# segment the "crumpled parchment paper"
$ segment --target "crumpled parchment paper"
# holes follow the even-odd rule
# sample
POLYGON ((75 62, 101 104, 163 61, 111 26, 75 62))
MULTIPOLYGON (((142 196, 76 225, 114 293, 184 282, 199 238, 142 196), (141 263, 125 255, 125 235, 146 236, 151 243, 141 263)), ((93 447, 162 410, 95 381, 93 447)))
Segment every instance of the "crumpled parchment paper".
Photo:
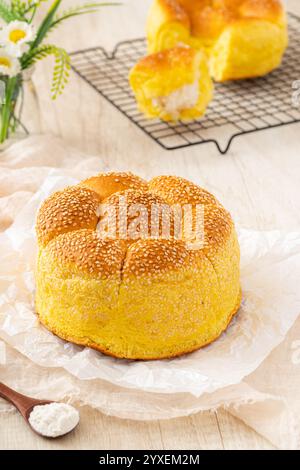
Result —
MULTIPOLYGON (((238 229, 241 248, 241 272, 243 295, 242 307, 228 329, 218 341, 203 349, 177 359, 147 362, 122 361, 108 357, 90 349, 76 346, 57 338, 40 325, 34 311, 34 270, 36 251, 34 227, 36 213, 41 202, 55 190, 77 182, 88 174, 95 173, 95 159, 85 159, 84 173, 80 160, 81 154, 74 152, 66 165, 56 169, 38 166, 33 170, 20 169, 14 172, 14 187, 9 197, 16 197, 19 184, 24 192, 24 177, 31 191, 27 201, 15 215, 13 223, 0 234, 0 337, 7 346, 0 342, 0 371, 7 370, 7 382, 25 392, 54 399, 68 399, 92 406, 110 414, 139 419, 165 418, 179 416, 224 405, 232 407, 232 411, 237 414, 251 403, 261 404, 266 403, 280 419, 282 428, 279 437, 273 436, 274 430, 267 431, 261 423, 261 432, 278 445, 295 446, 299 444, 299 429, 290 415, 284 398, 268 389, 247 383, 246 377, 253 373, 284 339, 300 313, 299 279, 300 263, 300 233, 285 233, 277 231, 261 232, 238 229)), ((34 159, 36 148, 40 144, 45 149, 59 144, 50 138, 50 142, 36 141, 34 146, 22 149, 23 160, 34 159)), ((59 146, 60 152, 65 151, 59 146)))

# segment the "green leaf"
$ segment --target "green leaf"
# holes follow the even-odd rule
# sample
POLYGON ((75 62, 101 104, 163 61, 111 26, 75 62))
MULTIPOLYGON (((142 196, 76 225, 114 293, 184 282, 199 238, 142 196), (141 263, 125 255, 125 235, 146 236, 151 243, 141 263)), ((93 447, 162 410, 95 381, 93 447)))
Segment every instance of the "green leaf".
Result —
POLYGON ((54 45, 44 45, 32 50, 28 53, 22 58, 22 68, 24 69, 29 67, 38 61, 43 59, 48 56, 53 55, 55 59, 55 63, 52 82, 51 89, 52 94, 52 98, 55 99, 63 92, 65 85, 68 82, 70 66, 70 58, 68 54, 65 50, 54 45))
POLYGON ((8 23, 17 19, 19 19, 19 16, 15 13, 14 12, 9 4, 4 0, 0 0, 0 18, 1 18, 7 23, 8 23))
POLYGON ((25 13, 27 6, 26 2, 25 2, 21 0, 11 0, 11 10, 14 14, 19 16, 20 18, 24 19, 25 13))
POLYGON ((35 14, 38 7, 44 2, 49 0, 29 0, 25 1, 21 0, 12 0, 9 2, 4 0, 0 0, 0 16, 5 20, 3 21, 9 22, 15 20, 19 20, 29 22, 31 22, 35 14))
POLYGON ((62 0, 54 0, 44 19, 41 24, 37 32, 37 35, 35 39, 32 44, 31 48, 34 49, 38 47, 41 43, 45 37, 47 33, 53 22, 53 20, 62 0))
POLYGON ((111 2, 100 2, 102 3, 96 2, 98 3, 87 3, 83 5, 70 8, 55 16, 53 21, 49 30, 54 28, 58 26, 61 22, 69 18, 89 13, 93 13, 97 11, 102 7, 107 6, 114 6, 121 5, 121 3, 111 2))
POLYGON ((25 2, 21 0, 15 0, 18 2, 22 3, 26 8, 25 12, 26 11, 32 10, 31 9, 36 7, 37 8, 43 3, 49 0, 28 0, 25 2))

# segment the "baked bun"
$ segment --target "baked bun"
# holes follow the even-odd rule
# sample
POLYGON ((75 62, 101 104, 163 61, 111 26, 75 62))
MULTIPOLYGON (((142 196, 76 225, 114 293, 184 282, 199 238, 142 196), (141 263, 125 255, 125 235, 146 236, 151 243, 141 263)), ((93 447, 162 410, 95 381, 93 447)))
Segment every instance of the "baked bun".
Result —
POLYGON ((287 23, 284 8, 280 0, 155 0, 148 15, 147 28, 148 47, 150 53, 157 52, 175 46, 179 43, 184 43, 197 48, 205 47, 210 56, 210 66, 211 76, 217 81, 263 76, 279 66, 288 41, 287 34, 287 23))
POLYGON ((135 94, 139 109, 151 118, 157 117, 167 121, 188 120, 194 119, 202 116, 205 112, 207 106, 212 99, 213 85, 209 73, 206 55, 201 51, 185 46, 178 46, 143 58, 134 66, 130 73, 130 83, 135 94))
POLYGON ((94 348, 106 354, 120 358, 135 359, 159 359, 177 356, 197 349, 215 340, 227 327, 231 319, 238 309, 241 301, 238 240, 231 216, 212 195, 189 181, 173 176, 162 176, 152 179, 149 183, 131 174, 111 173, 96 176, 74 186, 55 193, 42 204, 38 214, 36 227, 39 249, 36 276, 36 309, 41 322, 51 331, 65 340, 94 348), (180 212, 188 207, 193 228, 197 219, 193 217, 200 206, 202 210, 204 233, 200 243, 194 232, 186 232, 186 222, 178 226, 175 222, 180 212), (149 220, 149 209, 153 210, 156 203, 171 213, 169 231, 165 230, 163 219, 158 217, 155 230, 137 230, 123 230, 141 227, 149 220), (115 237, 105 230, 106 223, 113 221, 114 212, 117 228, 115 237), (119 222, 121 213, 125 214, 124 223, 119 222))

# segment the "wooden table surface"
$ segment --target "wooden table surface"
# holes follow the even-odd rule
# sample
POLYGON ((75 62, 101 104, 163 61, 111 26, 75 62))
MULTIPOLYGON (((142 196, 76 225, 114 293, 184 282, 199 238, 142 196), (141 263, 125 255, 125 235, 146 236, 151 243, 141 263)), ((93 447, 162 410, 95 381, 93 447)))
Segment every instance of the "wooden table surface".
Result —
MULTIPOLYGON (((42 132, 50 132, 63 138, 68 143, 89 153, 100 156, 105 165, 111 169, 130 170, 146 177, 162 173, 171 173, 194 179, 198 177, 204 187, 207 179, 211 182, 207 187, 216 193, 219 186, 228 188, 240 198, 240 209, 233 214, 243 226, 261 229, 284 228, 295 229, 299 224, 299 214, 294 211, 292 205, 290 214, 268 213, 266 200, 278 199, 278 190, 267 175, 271 165, 283 174, 291 174, 292 162, 298 161, 300 148, 299 138, 300 124, 250 135, 235 141, 229 153, 225 157, 220 155, 212 144, 167 153, 153 142, 97 94, 85 83, 73 74, 64 95, 54 103, 49 99, 49 82, 51 78, 52 65, 50 60, 38 65, 35 76, 39 99, 39 120, 42 132)), ((25 425, 17 413, 0 414, 0 449, 272 449, 272 445, 254 431, 225 411, 207 412, 189 417, 166 421, 138 422, 108 417, 90 409, 82 409, 80 427, 72 434, 58 441, 48 441, 34 435, 25 425)), ((72 20, 53 35, 51 42, 58 42, 70 51, 101 45, 110 50, 117 41, 142 36, 147 8, 152 0, 127 0, 122 7, 106 9, 97 14, 72 20)), ((300 0, 289 0, 288 9, 300 14, 300 0)), ((66 6, 74 4, 73 0, 66 0, 66 6)))

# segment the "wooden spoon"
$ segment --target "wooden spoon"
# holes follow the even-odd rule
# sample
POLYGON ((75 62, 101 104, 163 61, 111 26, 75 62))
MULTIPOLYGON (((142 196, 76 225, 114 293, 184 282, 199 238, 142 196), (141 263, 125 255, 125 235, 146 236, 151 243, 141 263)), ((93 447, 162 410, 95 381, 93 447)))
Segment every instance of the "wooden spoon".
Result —
MULTIPOLYGON (((53 401, 39 400, 23 395, 19 393, 0 382, 0 396, 8 401, 13 404, 23 417, 27 423, 35 433, 44 437, 48 437, 50 436, 45 436, 34 429, 31 425, 29 421, 29 417, 32 411, 35 406, 40 406, 49 404, 54 403, 53 401)), ((67 433, 66 434, 73 431, 73 429, 67 433)))

